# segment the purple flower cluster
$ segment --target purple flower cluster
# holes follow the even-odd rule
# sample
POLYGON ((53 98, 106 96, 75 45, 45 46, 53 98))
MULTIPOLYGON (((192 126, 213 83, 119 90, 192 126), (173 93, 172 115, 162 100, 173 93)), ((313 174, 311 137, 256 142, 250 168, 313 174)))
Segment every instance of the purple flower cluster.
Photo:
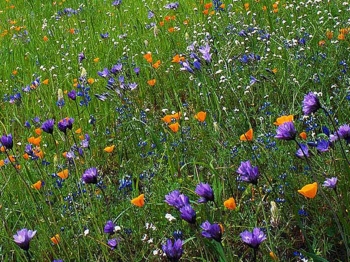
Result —
POLYGON ((243 242, 249 246, 255 249, 257 249, 261 243, 265 240, 266 240, 266 236, 264 232, 259 228, 254 228, 252 232, 246 230, 240 234, 240 236, 243 242))
POLYGON ((191 224, 194 224, 196 221, 196 213, 194 209, 192 207, 189 202, 189 198, 185 195, 180 193, 178 190, 174 190, 167 195, 165 197, 165 202, 169 205, 174 207, 178 210, 179 210, 181 218, 191 224))
POLYGON ((222 235, 222 231, 220 225, 216 223, 212 224, 211 225, 209 221, 204 221, 206 222, 202 223, 201 228, 203 229, 202 233, 201 233, 203 237, 210 239, 213 239, 218 242, 221 242, 222 235))
POLYGON ((174 243, 173 243, 171 239, 167 239, 166 243, 163 246, 162 244, 162 249, 163 251, 166 255, 169 260, 169 261, 176 262, 180 259, 183 253, 183 247, 182 249, 183 243, 184 242, 180 239, 175 240, 174 243))

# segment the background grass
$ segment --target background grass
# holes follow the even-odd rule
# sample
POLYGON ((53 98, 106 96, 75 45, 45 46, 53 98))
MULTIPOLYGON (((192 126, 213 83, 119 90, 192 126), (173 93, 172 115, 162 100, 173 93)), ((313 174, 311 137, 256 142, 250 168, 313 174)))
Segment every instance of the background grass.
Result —
MULTIPOLYGON (((252 261, 252 252, 240 239, 239 232, 256 227, 263 228, 268 236, 259 249, 257 261, 270 261, 271 250, 280 261, 299 261, 303 256, 310 261, 346 261, 349 229, 349 165, 345 160, 338 141, 333 149, 324 154, 314 153, 309 162, 295 157, 296 144, 275 140, 276 127, 273 123, 278 116, 293 114, 298 132, 306 131, 309 142, 323 135, 321 126, 327 126, 333 133, 340 125, 349 124, 349 11, 348 2, 310 1, 306 2, 284 1, 223 1, 224 7, 218 11, 211 7, 208 15, 204 15, 206 1, 179 1, 179 9, 173 10, 165 9, 166 1, 124 1, 117 7, 112 6, 112 1, 65 1, 47 2, 32 0, 27 3, 20 1, 3 1, 0 5, 0 58, 3 66, 0 72, 1 126, 3 134, 13 134, 14 146, 12 151, 3 151, 0 157, 6 162, 0 169, 1 204, 0 255, 2 261, 50 261, 61 258, 65 261, 166 261, 160 246, 177 230, 181 230, 184 243, 183 261, 252 261), (193 74, 180 69, 180 64, 170 62, 177 53, 192 61, 188 47, 194 43, 198 57, 198 47, 210 44, 212 59, 193 74), (179 212, 164 202, 164 196, 176 188, 189 197, 197 215, 197 224, 192 226, 181 220, 179 212), (44 154, 44 159, 25 160, 22 156, 29 137, 38 135, 34 132, 46 119, 55 119, 56 124, 53 136, 42 132, 40 147, 44 154), (117 63, 123 64, 122 73, 126 83, 137 83, 136 90, 121 90, 120 96, 115 90, 106 88, 108 80, 96 73, 117 63), (326 176, 339 178, 337 192, 323 189, 327 200, 319 194, 313 199, 305 199, 296 191, 316 178, 320 188, 326 176), (301 108, 302 97, 310 91, 317 92, 322 104, 330 111, 336 127, 331 126, 329 118, 320 112, 304 118, 301 108), (222 247, 225 258, 219 255, 219 246, 201 236, 200 224, 206 220, 223 224, 224 229, 222 247), (247 160, 259 168, 261 175, 257 187, 238 181, 236 171, 241 161, 247 160), (21 227, 38 231, 31 243, 29 256, 14 243, 13 236, 21 227), (194 189, 199 182, 208 182, 214 190, 215 203, 198 204, 194 189), (107 220, 114 220, 121 230, 114 235, 122 240, 114 251, 109 248, 103 228, 107 220), (97 167, 100 173, 98 186, 83 184, 80 177, 88 167, 97 167), (180 130, 175 133, 160 119, 171 112, 181 112, 180 130), (89 148, 83 148, 84 154, 68 160, 61 154, 79 147, 85 133, 90 136, 89 148), (66 117, 74 118, 73 130, 65 135, 57 129, 58 120, 66 117), (89 88, 83 96, 72 102, 66 93, 77 88, 77 83, 89 88), (279 210, 278 225, 271 226, 271 201, 275 201, 279 210), (130 199, 145 193, 145 204, 141 209, 131 205, 130 199), (237 208, 233 211, 225 209, 222 202, 230 197, 235 197, 237 208), (250 128, 254 129, 254 141, 242 142, 238 138, 250 128), (194 117, 199 110, 208 113, 205 122, 199 122, 194 117), (69 169, 69 177, 63 181, 56 174, 64 169, 69 169), (22 89, 37 79, 41 84, 27 92, 22 89), (8 160, 9 155, 15 156, 20 169, 16 169, 8 160), (38 179, 45 183, 39 191, 31 187, 38 179), (152 52, 153 64, 148 63, 142 55, 152 52), (55 246, 49 238, 60 234, 60 242, 55 246), (113 153, 104 153, 104 147, 115 145, 113 153), (169 222, 165 217, 166 212, 172 214, 177 220, 169 222), (82 51, 86 57, 80 64, 77 57, 82 51), (85 72, 91 84, 83 82, 81 76, 85 72), (63 92, 64 106, 56 105, 63 92), (158 69, 151 67, 158 59, 162 62, 158 69), (157 79, 154 87, 147 84, 149 79, 157 79), (345 40, 337 40, 340 32, 344 32, 345 40), (336 225, 334 215, 340 220, 341 230, 336 225), (82 106, 78 104, 89 97, 90 101, 82 106), (95 94, 107 96, 103 102, 95 94), (141 68, 138 76, 134 71, 135 67, 141 68), (19 92, 21 99, 11 99, 19 92), (333 32, 333 37, 327 37, 327 32, 333 32), (104 40, 100 34, 110 34, 104 40), (149 10, 155 15, 148 19, 149 10), (343 240, 339 230, 347 237, 343 240)), ((348 144, 344 147, 348 156, 348 144)))

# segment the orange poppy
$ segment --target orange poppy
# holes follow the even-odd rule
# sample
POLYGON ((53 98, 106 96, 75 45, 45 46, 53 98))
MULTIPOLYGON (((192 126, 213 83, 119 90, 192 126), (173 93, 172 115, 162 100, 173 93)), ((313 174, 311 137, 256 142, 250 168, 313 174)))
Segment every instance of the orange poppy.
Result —
POLYGON ((253 130, 251 127, 246 133, 241 135, 240 137, 240 141, 252 141, 253 139, 253 130))
POLYGON ((327 30, 326 32, 326 36, 328 40, 331 40, 333 37, 334 33, 331 31, 327 30))
POLYGON ((168 115, 167 115, 160 119, 162 120, 166 123, 168 123, 168 124, 172 122, 173 119, 179 120, 180 116, 181 118, 181 113, 179 112, 174 114, 168 115))
POLYGON ((281 125, 286 122, 292 122, 294 120, 294 116, 292 115, 283 115, 285 116, 278 117, 274 123, 274 125, 278 125, 277 126, 281 125))
POLYGON ((301 132, 299 135, 300 138, 304 140, 308 139, 307 138, 307 136, 306 132, 301 132))
POLYGON ((76 135, 77 134, 81 134, 82 130, 83 129, 79 128, 75 130, 76 135))
POLYGON ((8 157, 8 158, 10 162, 15 162, 16 160, 15 156, 11 155, 8 157))
POLYGON ((161 62, 159 59, 158 61, 153 64, 152 67, 156 69, 160 66, 161 62))
POLYGON ((68 169, 65 169, 57 173, 57 176, 64 180, 65 179, 67 179, 69 174, 69 173, 68 169))
POLYGON ((40 180, 30 186, 33 187, 31 188, 38 190, 40 190, 42 186, 42 181, 40 180))
POLYGON ((49 83, 49 79, 46 79, 42 81, 43 84, 48 85, 49 83))
POLYGON ((144 194, 142 194, 137 197, 131 200, 131 203, 136 206, 139 207, 143 207, 144 205, 144 194))
POLYGON ((115 145, 113 145, 111 146, 106 147, 105 146, 104 151, 108 153, 114 152, 113 151, 115 147, 115 145))
POLYGON ((0 160, 0 167, 4 166, 5 165, 5 161, 4 160, 0 160))
POLYGON ((27 139, 28 142, 36 146, 39 146, 41 141, 41 136, 37 137, 31 137, 27 139))
POLYGON ((178 132, 180 126, 179 123, 176 122, 176 123, 171 124, 168 126, 174 133, 178 132))
POLYGON ((195 120, 196 119, 201 122, 204 122, 206 118, 206 112, 202 111, 198 112, 195 116, 195 120))
POLYGON ((42 129, 41 128, 37 128, 34 130, 36 134, 40 136, 42 132, 42 129))
POLYGON ((44 36, 43 38, 43 42, 44 40, 45 42, 48 41, 48 37, 46 36, 44 36))
POLYGON ((209 11, 210 10, 206 9, 201 12, 205 15, 208 15, 209 11))
POLYGON ((50 238, 53 244, 57 245, 60 241, 60 236, 61 235, 57 234, 56 235, 50 238))
POLYGON ((96 63, 99 62, 100 58, 97 57, 92 60, 96 63))
POLYGON ((152 63, 153 59, 152 58, 152 54, 150 53, 146 53, 143 57, 145 58, 148 63, 152 63))
POLYGON ((159 24, 160 26, 164 26, 164 21, 160 21, 159 24))
POLYGON ((94 83, 96 81, 92 78, 88 78, 88 82, 90 85, 94 83))
POLYGON ((338 35, 338 40, 342 41, 345 40, 345 34, 341 33, 338 35))
POLYGON ((315 197, 317 192, 318 186, 317 182, 315 182, 311 184, 308 184, 303 187, 299 190, 298 191, 299 193, 308 198, 312 198, 311 199, 315 197))
POLYGON ((153 86, 156 84, 156 79, 152 79, 147 81, 148 85, 153 86))
POLYGON ((228 209, 232 210, 236 209, 236 205, 235 201, 233 197, 231 197, 225 201, 224 202, 224 206, 228 209))
POLYGON ((210 9, 212 6, 213 5, 211 1, 210 3, 206 3, 204 6, 205 9, 210 9))
POLYGON ((249 7, 250 7, 249 3, 245 3, 244 6, 245 10, 248 11, 249 11, 249 7))

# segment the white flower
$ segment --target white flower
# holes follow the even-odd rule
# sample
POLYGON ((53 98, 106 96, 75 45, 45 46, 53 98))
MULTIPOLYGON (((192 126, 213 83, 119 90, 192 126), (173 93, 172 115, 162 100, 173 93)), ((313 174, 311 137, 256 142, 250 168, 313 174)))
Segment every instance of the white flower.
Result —
POLYGON ((166 219, 171 222, 172 221, 176 220, 176 218, 170 214, 168 212, 165 216, 166 219))

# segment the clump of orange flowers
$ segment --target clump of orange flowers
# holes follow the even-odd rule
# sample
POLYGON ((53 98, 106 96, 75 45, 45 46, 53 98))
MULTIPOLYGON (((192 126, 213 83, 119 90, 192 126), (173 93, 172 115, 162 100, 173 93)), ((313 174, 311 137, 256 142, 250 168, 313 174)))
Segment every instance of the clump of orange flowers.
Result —
POLYGON ((167 124, 168 124, 168 126, 174 133, 178 132, 180 126, 178 122, 174 122, 179 120, 181 116, 181 112, 177 112, 177 113, 166 115, 162 118, 160 119, 163 121, 167 124))

